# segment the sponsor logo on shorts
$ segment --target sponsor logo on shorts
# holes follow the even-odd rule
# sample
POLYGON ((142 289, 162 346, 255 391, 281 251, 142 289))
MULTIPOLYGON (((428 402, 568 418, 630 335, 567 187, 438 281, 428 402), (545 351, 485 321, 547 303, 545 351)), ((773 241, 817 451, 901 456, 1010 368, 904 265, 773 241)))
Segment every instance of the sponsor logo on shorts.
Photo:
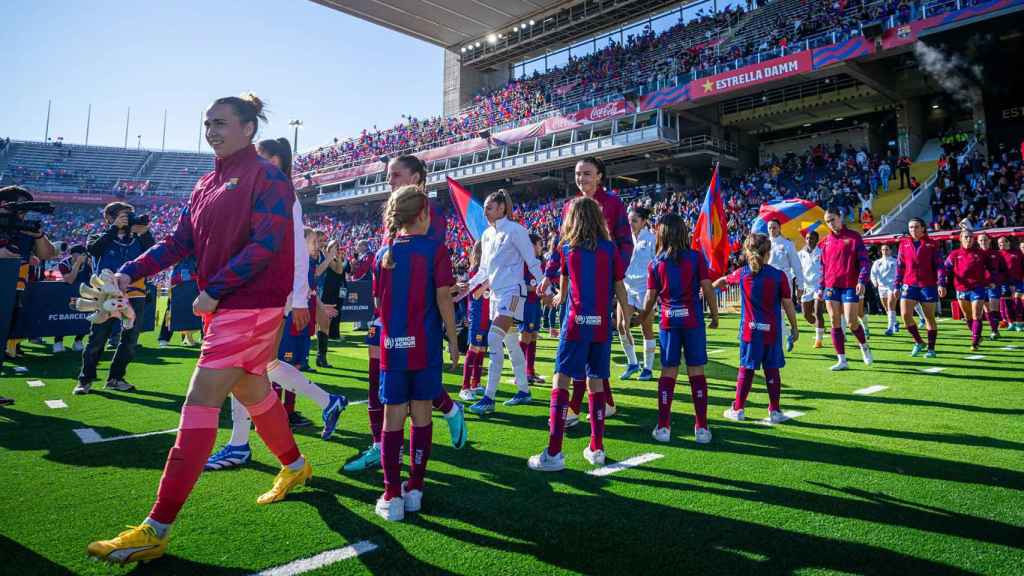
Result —
POLYGON ((602 319, 600 315, 581 315, 575 317, 575 322, 577 325, 598 326, 602 325, 602 319))
POLYGON ((688 318, 690 315, 690 310, 686 307, 681 307, 677 308, 671 308, 667 314, 668 318, 688 318))
POLYGON ((384 344, 385 348, 390 350, 397 349, 410 349, 416 347, 416 336, 405 336, 403 337, 390 337, 386 338, 384 344))
POLYGON ((771 325, 767 323, 755 322, 749 322, 748 327, 753 330, 764 332, 769 332, 771 329, 771 325))

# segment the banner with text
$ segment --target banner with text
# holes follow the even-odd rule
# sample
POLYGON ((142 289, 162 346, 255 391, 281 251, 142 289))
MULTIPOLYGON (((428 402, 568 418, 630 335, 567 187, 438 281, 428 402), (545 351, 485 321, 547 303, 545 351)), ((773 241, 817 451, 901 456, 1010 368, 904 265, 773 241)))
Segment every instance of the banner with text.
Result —
POLYGON ((343 294, 338 306, 339 317, 342 322, 360 322, 372 320, 373 303, 371 283, 368 279, 348 283, 347 289, 343 294))
POLYGON ((804 51, 798 53, 739 68, 735 70, 704 78, 691 81, 689 93, 691 99, 695 100, 726 93, 788 77, 807 73, 812 70, 811 51, 804 51))

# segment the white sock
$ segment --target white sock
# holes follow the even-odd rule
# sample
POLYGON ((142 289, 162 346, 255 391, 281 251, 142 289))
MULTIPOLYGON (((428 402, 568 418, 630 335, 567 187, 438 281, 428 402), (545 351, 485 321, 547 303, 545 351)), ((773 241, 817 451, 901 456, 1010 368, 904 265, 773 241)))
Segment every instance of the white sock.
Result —
POLYGON ((656 346, 657 341, 654 339, 644 339, 644 365, 647 370, 653 370, 656 346))
POLYGON ((152 527, 157 534, 158 537, 162 539, 166 537, 168 532, 170 528, 170 524, 161 523, 149 517, 144 520, 144 523, 152 527))
POLYGON ((635 347, 630 333, 620 331, 619 335, 622 347, 627 359, 628 365, 631 366, 636 366, 638 363, 635 347))
POLYGON ((842 316, 841 317, 841 327, 843 331, 847 331, 848 325, 845 315, 844 315, 842 316))
POLYGON ((236 399, 234 395, 230 395, 232 415, 232 432, 228 444, 234 446, 248 445, 251 429, 251 418, 248 411, 242 403, 236 399))
POLYGON ((517 331, 513 330, 508 333, 504 339, 504 344, 508 351, 509 356, 512 365, 515 383, 519 391, 529 393, 529 385, 526 368, 526 360, 519 343, 517 331))
POLYGON ((493 400, 496 394, 496 390, 500 382, 503 368, 504 358, 504 341, 506 336, 505 332, 495 325, 492 324, 488 333, 488 354, 490 358, 490 363, 488 371, 488 378, 485 390, 485 397, 493 400))
POLYGON ((891 310, 888 312, 889 328, 890 330, 895 328, 896 322, 896 314, 895 310, 891 310))
POLYGON ((822 340, 825 332, 824 328, 816 328, 816 339, 818 340, 822 340))
POLYGON ((841 363, 845 363, 846 361, 846 355, 844 354, 837 354, 838 362, 841 363))
POLYGON ((286 465, 288 469, 294 472, 299 471, 304 467, 305 462, 304 457, 300 455, 298 459, 293 462, 286 465))
POLYGON ((267 377, 273 382, 288 390, 309 398, 318 404, 324 410, 330 402, 330 394, 304 376, 301 371, 286 362, 274 361, 268 365, 267 377))

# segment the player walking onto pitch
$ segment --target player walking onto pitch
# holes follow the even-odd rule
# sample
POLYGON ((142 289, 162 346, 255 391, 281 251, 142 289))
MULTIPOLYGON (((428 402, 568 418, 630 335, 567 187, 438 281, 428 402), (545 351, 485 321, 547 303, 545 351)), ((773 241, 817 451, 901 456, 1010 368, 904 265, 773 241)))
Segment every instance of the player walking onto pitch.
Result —
MULTIPOLYGON (((468 295, 467 317, 469 346, 465 360, 462 387, 459 393, 460 398, 467 402, 473 402, 483 396, 484 392, 480 385, 483 361, 487 351, 487 340, 490 327, 489 304, 490 296, 485 287, 481 286, 468 295)), ((477 271, 481 256, 481 243, 478 239, 469 253, 469 276, 472 277, 477 271)))
POLYGON ((935 318, 935 311, 939 296, 938 286, 942 268, 942 262, 939 244, 928 237, 924 221, 919 218, 912 218, 908 224, 909 235, 901 239, 897 251, 896 273, 893 288, 899 293, 901 314, 906 328, 915 343, 910 355, 916 357, 925 349, 925 343, 922 339, 913 314, 918 305, 923 312, 927 334, 927 350, 924 357, 931 358, 936 357, 937 324, 935 318))
MULTIPOLYGON (((384 407, 379 398, 380 383, 380 322, 372 321, 365 339, 368 349, 369 359, 368 382, 368 411, 372 443, 369 448, 353 460, 344 465, 343 470, 349 472, 361 471, 379 466, 381 461, 381 435, 384 419, 384 407)), ((402 186, 415 185, 422 190, 426 181, 426 167, 415 155, 405 155, 389 160, 387 171, 389 185, 393 193, 402 186)), ((434 408, 442 413, 448 425, 452 445, 457 449, 463 447, 468 438, 468 433, 461 404, 453 402, 443 385, 433 403, 434 408)), ((428 201, 430 216, 428 236, 444 244, 446 236, 446 220, 434 203, 428 201)))
POLYGON ((109 540, 92 542, 87 549, 89 555, 119 564, 162 557, 169 539, 169 529, 199 477, 215 441, 220 409, 228 393, 234 393, 248 410, 262 439, 283 465, 271 489, 256 500, 259 505, 282 500, 290 490, 311 478, 312 470, 298 450, 288 424, 286 413, 266 376, 266 367, 275 355, 274 342, 291 285, 278 280, 292 277, 294 264, 292 207, 296 201, 291 182, 279 168, 261 158, 251 143, 263 118, 263 103, 253 95, 217 99, 206 112, 206 138, 217 156, 214 171, 199 179, 174 231, 138 258, 123 265, 115 278, 123 291, 136 279, 151 276, 192 254, 196 256, 198 285, 201 291, 193 305, 194 313, 203 316, 206 329, 199 359, 189 387, 175 444, 170 450, 152 510, 144 522, 109 540))
POLYGON ((822 277, 821 252, 819 245, 819 234, 813 230, 807 233, 805 247, 799 251, 798 256, 800 260, 805 282, 802 294, 800 298, 802 310, 805 320, 815 328, 814 348, 821 348, 824 332, 824 319, 826 307, 824 301, 820 298, 821 290, 820 286, 822 277))
POLYGON ((417 186, 404 186, 392 193, 385 209, 385 224, 389 240, 376 256, 373 272, 373 291, 381 322, 381 367, 380 398, 385 407, 384 428, 381 447, 385 491, 376 503, 376 513, 387 520, 400 521, 406 513, 420 511, 423 494, 423 482, 432 444, 431 404, 442 386, 442 322, 447 335, 449 354, 453 368, 458 366, 459 347, 451 291, 455 282, 446 245, 428 233, 431 215, 428 196, 417 186), (401 452, 406 415, 411 415, 409 480, 401 484, 401 452))
POLYGON ((896 275, 896 260, 892 255, 891 247, 884 243, 880 248, 881 255, 879 259, 873 262, 870 272, 870 280, 875 287, 887 316, 888 325, 885 335, 893 337, 900 327, 897 320, 897 301, 898 291, 893 289, 894 280, 896 275))
POLYGON ((956 293, 956 297, 966 322, 971 331, 971 351, 977 351, 981 340, 983 307, 988 295, 988 289, 993 285, 990 272, 986 267, 988 263, 988 256, 978 245, 973 233, 965 227, 960 234, 960 246, 948 255, 941 270, 938 285, 939 297, 946 297, 946 278, 951 276, 956 293))
POLYGON ((1002 288, 1002 300, 1007 313, 1008 330, 1013 331, 1019 331, 1024 330, 1024 310, 1019 309, 1024 302, 1024 265, 1021 253, 1013 250, 1012 241, 1008 236, 998 238, 999 253, 1002 259, 1006 273, 1006 281, 1002 288))
MULTIPOLYGON (((526 286, 526 299, 524 304, 523 319, 519 324, 520 332, 520 339, 519 344, 525 358, 528 384, 545 383, 544 378, 536 373, 535 364, 537 341, 537 336, 540 329, 542 298, 537 289, 542 279, 534 276, 524 263, 524 282, 526 286)), ((543 254, 543 239, 538 235, 530 233, 529 238, 534 248, 534 253, 539 262, 543 254)), ((542 300, 547 300, 546 296, 542 300)))
POLYGON ((740 365, 738 370, 735 399, 731 407, 724 412, 724 418, 736 421, 745 420, 745 403, 751 388, 755 371, 762 367, 769 398, 769 422, 778 423, 785 419, 780 407, 781 385, 780 369, 785 365, 782 338, 782 312, 785 312, 790 328, 791 338, 796 341, 799 335, 795 309, 792 301, 789 279, 786 274, 767 264, 771 243, 765 235, 751 234, 745 239, 743 247, 747 265, 716 281, 713 286, 720 288, 727 284, 739 284, 741 299, 740 335, 740 365))
POLYGON ((986 268, 990 275, 990 284, 986 289, 987 298, 983 307, 991 329, 990 340, 998 340, 1000 336, 999 329, 1001 319, 1000 302, 1002 295, 1002 288, 1006 281, 1005 261, 987 233, 982 232, 977 235, 977 242, 980 249, 984 254, 986 259, 986 268))
POLYGON ((837 363, 830 368, 834 371, 846 370, 848 366, 845 351, 845 335, 841 321, 844 316, 853 336, 858 340, 864 363, 871 366, 872 357, 859 316, 859 303, 864 293, 864 284, 868 279, 870 264, 865 246, 859 234, 847 228, 839 209, 831 208, 825 212, 826 223, 831 232, 821 241, 822 277, 819 298, 826 303, 831 321, 831 338, 838 357, 837 363))
MULTIPOLYGON (((642 207, 634 207, 629 214, 629 221, 633 236, 634 249, 626 273, 624 282, 631 306, 637 311, 642 310, 649 283, 649 267, 655 256, 656 240, 648 226, 651 211, 642 207)), ((656 342, 653 329, 649 321, 640 320, 640 324, 644 340, 644 365, 642 371, 639 366, 631 330, 632 319, 619 317, 618 330, 621 343, 628 362, 627 369, 620 377, 625 381, 640 371, 639 380, 646 381, 653 377, 653 366, 656 342)))
POLYGON ((707 342, 703 314, 702 292, 711 314, 710 328, 717 328, 719 319, 716 295, 712 287, 706 262, 702 254, 690 249, 690 234, 681 217, 669 213, 660 219, 657 229, 657 257, 649 266, 645 304, 640 317, 643 325, 649 325, 649 318, 655 304, 660 304, 661 375, 658 381, 658 423, 652 433, 655 440, 668 443, 671 436, 671 409, 681 357, 685 351, 686 370, 690 384, 695 416, 694 432, 696 442, 702 444, 710 442, 712 438, 707 421, 707 381, 703 369, 707 362, 707 342))
MULTIPOLYGON (((780 221, 772 218, 767 224, 768 234, 771 244, 770 260, 768 264, 784 273, 795 285, 795 299, 801 297, 802 287, 806 284, 802 264, 792 241, 782 235, 780 221)), ((787 342, 787 352, 792 350, 792 339, 784 335, 787 342)))
POLYGON ((558 471, 565 468, 562 448, 569 398, 568 386, 571 380, 586 377, 589 389, 590 442, 582 456, 594 466, 604 465, 605 455, 603 442, 605 399, 603 383, 609 376, 612 326, 613 297, 617 299, 626 316, 631 316, 632 312, 623 282, 625 267, 619 252, 609 238, 599 204, 590 198, 579 198, 571 201, 561 232, 560 286, 556 299, 568 301, 567 314, 563 320, 556 360, 554 383, 550 401, 549 440, 546 450, 528 459, 529 468, 542 471, 558 471))

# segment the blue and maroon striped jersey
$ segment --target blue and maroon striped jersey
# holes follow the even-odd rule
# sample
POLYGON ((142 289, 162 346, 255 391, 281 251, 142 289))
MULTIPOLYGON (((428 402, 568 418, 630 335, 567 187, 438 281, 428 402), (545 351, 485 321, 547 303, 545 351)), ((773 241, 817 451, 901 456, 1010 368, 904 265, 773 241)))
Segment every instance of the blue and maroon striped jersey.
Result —
MULTIPOLYGON (((598 188, 593 197, 601 207, 609 234, 615 245, 621 259, 627 268, 631 259, 634 246, 632 232, 628 218, 628 212, 623 202, 616 194, 609 192, 602 186, 598 188)), ((553 281, 557 279, 561 266, 558 260, 562 254, 559 250, 551 254, 555 265, 545 267, 545 275, 553 281)), ((564 203, 561 221, 565 221, 572 202, 572 198, 564 203)), ((576 197, 582 197, 582 192, 576 197)))
POLYGON ((648 266, 648 276, 647 289, 657 291, 661 311, 660 328, 665 329, 674 327, 697 328, 703 324, 703 306, 699 297, 702 281, 710 279, 706 259, 696 251, 688 249, 672 257, 660 253, 648 266))
POLYGON ((539 280, 535 278, 529 271, 528 267, 525 263, 523 267, 524 271, 524 282, 527 287, 527 292, 526 303, 536 303, 540 301, 540 298, 537 294, 536 289, 539 284, 539 280))
POLYGON ((765 265, 758 274, 753 273, 748 266, 736 269, 727 278, 727 283, 739 285, 741 297, 741 312, 740 337, 743 342, 751 342, 754 333, 761 333, 765 342, 772 342, 780 333, 782 319, 781 300, 791 298, 790 280, 785 273, 769 265, 765 265))
POLYGON ((571 341, 603 342, 611 336, 610 318, 613 307, 615 283, 624 279, 626 266, 612 241, 599 240, 595 249, 563 245, 561 249, 561 273, 569 278, 568 312, 563 323, 562 337, 571 341))
POLYGON ((455 283, 448 251, 444 243, 425 235, 395 237, 390 247, 386 245, 377 252, 373 268, 373 293, 379 302, 379 313, 382 324, 380 344, 382 370, 417 370, 442 365, 442 320, 436 298, 437 290, 455 283), (390 249, 396 266, 390 269, 383 267, 383 257, 390 249))

